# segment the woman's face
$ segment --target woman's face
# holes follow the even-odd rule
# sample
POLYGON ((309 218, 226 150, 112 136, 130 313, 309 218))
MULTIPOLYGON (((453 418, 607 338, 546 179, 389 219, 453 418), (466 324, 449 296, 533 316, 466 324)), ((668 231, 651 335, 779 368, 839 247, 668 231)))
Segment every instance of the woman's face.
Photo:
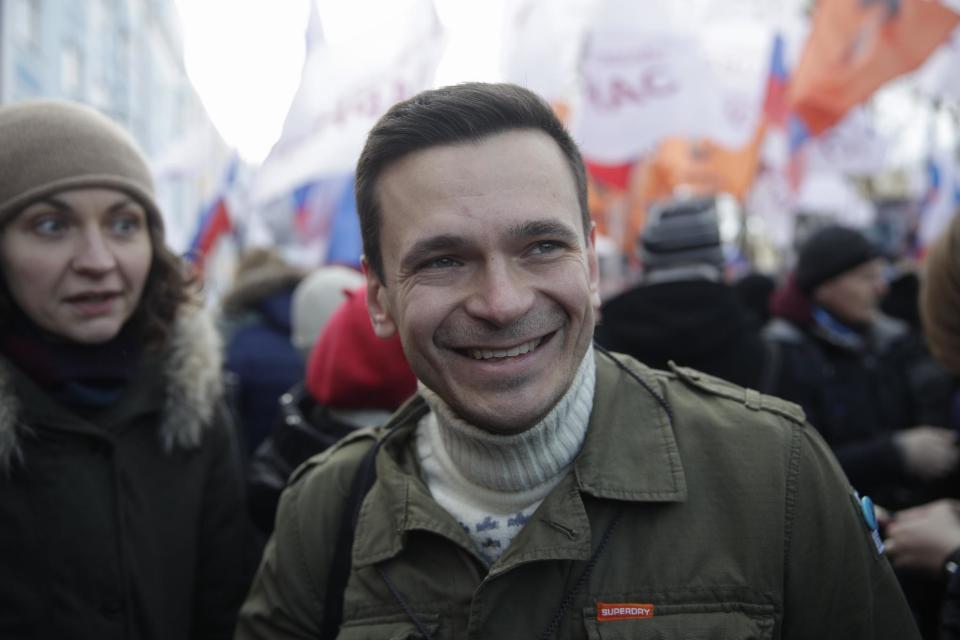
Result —
POLYGON ((109 189, 77 189, 54 194, 27 207, 0 231, 0 263, 5 281, 14 301, 37 325, 51 333, 76 342, 94 344, 112 340, 134 312, 141 298, 152 260, 152 250, 145 209, 128 195, 109 189))

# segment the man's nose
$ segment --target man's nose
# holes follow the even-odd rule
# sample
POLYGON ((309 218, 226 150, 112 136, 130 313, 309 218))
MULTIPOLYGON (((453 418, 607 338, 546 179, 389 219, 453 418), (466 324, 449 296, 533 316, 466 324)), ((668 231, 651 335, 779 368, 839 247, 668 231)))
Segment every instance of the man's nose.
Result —
POLYGON ((80 272, 97 274, 106 272, 116 267, 116 259, 109 242, 100 229, 85 230, 78 239, 73 261, 73 268, 80 272))
POLYGON ((470 294, 464 307, 471 316, 485 320, 497 326, 507 326, 525 315, 531 308, 535 295, 533 289, 524 274, 506 259, 493 259, 487 261, 474 277, 470 294))

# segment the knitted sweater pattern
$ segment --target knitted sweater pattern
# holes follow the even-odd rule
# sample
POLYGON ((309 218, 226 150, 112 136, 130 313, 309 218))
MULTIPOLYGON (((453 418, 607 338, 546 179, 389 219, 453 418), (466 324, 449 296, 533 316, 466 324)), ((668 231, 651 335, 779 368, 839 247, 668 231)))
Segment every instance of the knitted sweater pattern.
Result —
POLYGON ((464 421, 437 395, 420 384, 420 392, 432 410, 419 422, 416 438, 417 453, 425 481, 434 499, 459 522, 488 566, 492 565, 503 553, 543 500, 561 480, 572 465, 583 444, 593 404, 596 370, 592 344, 578 369, 571 387, 542 420, 524 432, 507 435, 490 433, 464 421))

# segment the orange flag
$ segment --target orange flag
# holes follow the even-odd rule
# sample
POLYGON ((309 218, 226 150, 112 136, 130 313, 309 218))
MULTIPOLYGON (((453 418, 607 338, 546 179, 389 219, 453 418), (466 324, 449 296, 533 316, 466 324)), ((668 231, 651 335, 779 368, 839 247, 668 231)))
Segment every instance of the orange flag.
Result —
POLYGON ((919 66, 949 35, 960 21, 960 15, 935 0, 819 0, 814 16, 812 31, 793 75, 789 92, 790 107, 802 120, 811 135, 817 135, 840 120, 851 107, 862 102, 886 82, 919 66))
POLYGON ((662 141, 649 159, 638 166, 631 180, 629 191, 629 209, 626 232, 623 239, 623 250, 629 254, 633 251, 634 244, 643 227, 649 207, 660 200, 668 199, 679 192, 691 195, 714 195, 727 192, 741 200, 745 198, 753 182, 759 161, 759 153, 766 131, 766 124, 757 128, 752 140, 740 149, 729 149, 707 139, 669 138, 662 141))

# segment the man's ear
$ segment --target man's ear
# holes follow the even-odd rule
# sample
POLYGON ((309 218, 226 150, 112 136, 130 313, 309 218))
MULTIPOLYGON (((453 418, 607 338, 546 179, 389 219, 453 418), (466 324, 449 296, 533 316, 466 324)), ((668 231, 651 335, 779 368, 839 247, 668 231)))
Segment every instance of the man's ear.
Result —
POLYGON ((362 271, 367 281, 367 288, 366 299, 368 310, 375 335, 382 339, 390 338, 396 333, 397 327, 390 313, 386 288, 375 271, 369 264, 364 255, 361 260, 362 271))
POLYGON ((591 300, 595 310, 599 310, 601 306, 599 264, 596 249, 596 224, 591 222, 591 227, 587 239, 587 256, 588 266, 589 290, 591 294, 591 300))

